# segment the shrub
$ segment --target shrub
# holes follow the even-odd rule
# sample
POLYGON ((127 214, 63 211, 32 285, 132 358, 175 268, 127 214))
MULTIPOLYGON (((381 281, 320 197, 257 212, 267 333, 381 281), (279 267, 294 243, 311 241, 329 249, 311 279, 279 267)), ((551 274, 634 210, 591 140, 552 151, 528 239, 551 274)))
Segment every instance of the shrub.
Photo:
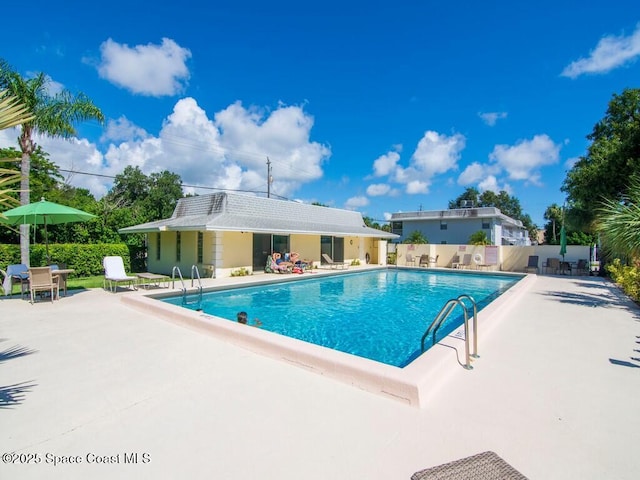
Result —
POLYGON ((242 267, 237 270, 232 271, 230 275, 231 277, 246 276, 250 275, 250 274, 249 270, 243 267, 242 267))
MULTIPOLYGON (((52 263, 62 263, 75 271, 74 275, 80 277, 104 274, 102 263, 104 256, 122 256, 126 270, 130 272, 131 264, 129 248, 126 244, 52 244, 48 246, 52 263)), ((11 244, 0 244, 0 267, 4 268, 8 265, 21 263, 20 252, 20 246, 11 244)), ((30 246, 30 266, 47 266, 46 249, 45 245, 37 244, 30 246)))
POLYGON ((640 270, 637 266, 623 265, 620 259, 616 258, 604 268, 609 274, 614 282, 619 285, 627 295, 636 301, 640 300, 640 270))

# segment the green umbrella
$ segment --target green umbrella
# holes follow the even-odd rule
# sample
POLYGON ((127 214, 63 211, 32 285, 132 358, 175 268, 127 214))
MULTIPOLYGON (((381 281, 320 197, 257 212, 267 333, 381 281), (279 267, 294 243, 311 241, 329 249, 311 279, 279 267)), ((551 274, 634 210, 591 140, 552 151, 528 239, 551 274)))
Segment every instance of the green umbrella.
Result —
POLYGON ((560 256, 561 254, 564 262, 564 257, 567 251, 567 244, 566 231, 564 225, 562 225, 560 233, 560 256))
POLYGON ((49 255, 48 246, 47 225, 85 221, 96 217, 95 215, 67 206, 43 200, 19 207, 0 213, 0 223, 11 225, 19 225, 23 224, 38 225, 44 225, 47 260, 50 260, 49 255))

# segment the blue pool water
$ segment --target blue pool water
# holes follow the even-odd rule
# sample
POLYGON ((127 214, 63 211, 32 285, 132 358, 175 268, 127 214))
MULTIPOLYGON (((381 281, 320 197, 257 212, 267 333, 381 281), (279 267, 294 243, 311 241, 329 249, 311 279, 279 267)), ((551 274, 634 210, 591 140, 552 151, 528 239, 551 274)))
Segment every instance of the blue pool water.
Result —
MULTIPOLYGON (((522 277, 403 269, 389 269, 315 278, 311 275, 306 280, 204 293, 201 302, 184 306, 191 309, 201 308, 205 313, 235 321, 237 312, 247 311, 250 323, 259 318, 263 329, 280 334, 399 367, 405 366, 420 355, 421 337, 447 300, 466 293, 474 298, 480 310, 518 281, 522 277)), ((463 311, 458 306, 438 332, 439 341, 463 323, 463 311)), ((162 299, 169 304, 182 305, 182 296, 162 299)))

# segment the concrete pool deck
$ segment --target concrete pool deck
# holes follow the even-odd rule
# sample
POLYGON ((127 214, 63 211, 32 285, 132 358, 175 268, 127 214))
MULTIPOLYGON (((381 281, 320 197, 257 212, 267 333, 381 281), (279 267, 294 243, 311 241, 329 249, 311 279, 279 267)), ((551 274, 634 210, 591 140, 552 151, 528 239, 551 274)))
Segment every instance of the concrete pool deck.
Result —
MULTIPOLYGON (((59 301, 32 304, 17 297, 0 301, 0 453, 14 453, 0 462, 0 478, 28 479, 123 478, 407 479, 416 471, 491 449, 530 479, 636 479, 640 468, 637 445, 640 440, 640 416, 636 410, 640 392, 640 310, 606 280, 592 277, 539 276, 510 312, 484 336, 480 325, 479 358, 471 371, 455 368, 432 394, 426 407, 414 408, 264 356, 130 308, 121 299, 148 291, 110 293, 100 290, 73 291, 59 301), (54 464, 55 460, 75 463, 54 464)), ((223 282, 243 282, 240 277, 223 282)), ((205 282, 219 285, 223 279, 205 282)))

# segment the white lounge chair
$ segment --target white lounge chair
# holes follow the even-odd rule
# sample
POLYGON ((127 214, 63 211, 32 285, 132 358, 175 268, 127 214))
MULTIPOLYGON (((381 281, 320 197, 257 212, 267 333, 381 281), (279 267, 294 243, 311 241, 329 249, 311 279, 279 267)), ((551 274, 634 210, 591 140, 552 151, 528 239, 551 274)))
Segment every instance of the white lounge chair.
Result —
POLYGON ((324 253, 322 255, 326 263, 331 269, 336 268, 345 269, 343 268, 348 268, 348 263, 344 262, 337 262, 332 259, 328 254, 324 253))
POLYGON ((118 256, 108 256, 103 258, 103 265, 105 272, 105 276, 102 288, 107 289, 107 282, 109 285, 109 289, 113 292, 115 292, 119 283, 127 283, 132 290, 137 290, 137 276, 129 276, 125 271, 122 257, 118 256))

